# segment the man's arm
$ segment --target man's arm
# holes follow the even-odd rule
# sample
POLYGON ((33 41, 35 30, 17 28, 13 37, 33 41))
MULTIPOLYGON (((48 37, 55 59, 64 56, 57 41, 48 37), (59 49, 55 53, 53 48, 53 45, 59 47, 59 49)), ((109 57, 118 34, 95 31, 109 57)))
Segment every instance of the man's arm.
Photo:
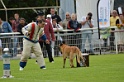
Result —
POLYGON ((53 24, 49 23, 49 28, 52 39, 52 41, 55 41, 55 36, 52 25, 53 24))
POLYGON ((90 28, 93 28, 94 24, 93 26, 93 21, 92 20, 88 20, 88 25, 89 23, 90 28))
POLYGON ((83 17, 81 21, 81 24, 84 25, 85 25, 86 22, 87 24, 88 20, 88 19, 83 17))
POLYGON ((27 36, 30 35, 31 25, 33 23, 29 23, 29 24, 23 27, 22 29, 22 33, 27 36))
POLYGON ((11 25, 7 22, 6 21, 9 31, 9 32, 13 32, 12 29, 11 25))
POLYGON ((45 34, 42 34, 40 38, 41 39, 45 41, 47 43, 45 44, 50 44, 50 43, 45 34))

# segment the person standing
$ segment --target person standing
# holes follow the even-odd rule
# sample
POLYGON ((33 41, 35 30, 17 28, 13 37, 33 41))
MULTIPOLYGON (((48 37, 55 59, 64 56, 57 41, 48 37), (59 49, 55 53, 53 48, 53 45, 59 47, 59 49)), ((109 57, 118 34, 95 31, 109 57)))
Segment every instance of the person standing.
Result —
POLYGON ((63 28, 66 29, 67 29, 68 22, 71 20, 71 17, 69 12, 66 12, 65 17, 65 19, 63 21, 63 28))
POLYGON ((55 14, 55 9, 53 8, 52 7, 50 11, 52 19, 56 19, 57 20, 57 24, 61 25, 62 27, 62 21, 59 15, 55 14))
POLYGON ((76 34, 73 34, 75 31, 75 33, 80 32, 79 29, 80 29, 80 25, 78 21, 75 19, 77 18, 75 13, 72 13, 71 15, 71 19, 68 23, 68 25, 67 29, 69 29, 73 31, 68 31, 68 33, 72 33, 72 34, 72 35, 67 36, 69 40, 70 41, 67 41, 68 44, 72 46, 78 46, 79 49, 80 47, 80 35, 78 34, 74 35, 76 34))
MULTIPOLYGON (((14 14, 14 18, 12 17, 10 17, 9 22, 10 20, 13 32, 17 32, 17 28, 19 24, 19 18, 20 20, 19 15, 20 14, 16 13, 14 14)), ((17 45, 18 47, 17 43, 18 45, 17 41, 18 43, 18 38, 17 37, 14 37, 10 39, 13 41, 12 47, 13 45, 14 49, 15 50, 11 49, 11 54, 12 52, 14 57, 15 56, 17 55, 17 45)))
MULTIPOLYGON (((119 17, 116 10, 113 10, 112 12, 112 16, 110 18, 110 26, 116 26, 116 22, 118 18, 119 20, 119 17)), ((114 44, 115 36, 113 30, 114 32, 115 28, 111 28, 110 31, 110 50, 114 50, 114 44)))
POLYGON ((24 35, 23 46, 23 50, 20 62, 19 66, 20 64, 20 69, 18 70, 22 71, 26 65, 27 61, 28 57, 29 58, 31 50, 32 50, 34 54, 35 54, 37 59, 37 63, 38 63, 41 69, 46 69, 45 64, 45 63, 41 49, 39 42, 39 38, 41 38, 47 43, 45 44, 49 44, 49 42, 46 37, 44 33, 44 31, 45 21, 43 20, 39 20, 35 22, 32 22, 22 28, 22 32, 24 35))
MULTIPOLYGON (((2 20, 0 17, 0 33, 9 33, 13 32, 12 29, 11 25, 7 22, 2 20)), ((1 43, 5 43, 1 45, 0 50, 0 51, 2 55, 2 48, 4 48, 9 47, 10 49, 10 44, 7 42, 10 42, 10 38, 2 38, 1 41, 2 39, 1 43)), ((6 36, 7 36, 7 35, 6 34, 6 36)))
MULTIPOLYGON (((26 20, 24 18, 20 18, 18 27, 17 28, 17 32, 20 32, 20 36, 24 36, 22 32, 22 28, 27 25, 26 20)), ((21 37, 17 40, 19 40, 19 43, 18 43, 21 48, 22 51, 23 49, 23 45, 22 41, 23 43, 23 38, 21 37)))
POLYGON ((20 20, 19 15, 20 14, 16 13, 14 14, 14 18, 12 17, 9 18, 9 20, 11 24, 13 32, 17 32, 17 28, 19 24, 19 18, 20 20))
MULTIPOLYGON (((63 40, 62 36, 60 36, 61 31, 62 33, 63 27, 61 25, 57 24, 57 20, 55 19, 52 20, 52 25, 54 33, 58 34, 57 35, 56 37, 57 41, 55 44, 56 45, 60 44, 63 40)), ((55 55, 57 56, 61 56, 61 52, 59 51, 58 47, 55 46, 55 55)))
MULTIPOLYGON (((47 44, 43 41, 45 40, 40 39, 39 42, 42 49, 43 47, 43 43, 45 45, 47 52, 49 60, 50 63, 54 63, 54 60, 52 56, 52 51, 51 44, 54 44, 55 38, 55 37, 52 26, 50 21, 45 19, 45 16, 43 12, 42 12, 38 14, 37 19, 38 20, 45 20, 46 23, 44 27, 44 33, 45 33, 48 40, 49 40, 50 44, 47 44)), ((44 56, 45 56, 45 55, 44 54, 44 56)))
MULTIPOLYGON (((85 50, 85 44, 87 37, 88 39, 88 40, 90 47, 90 52, 93 56, 94 54, 94 52, 93 47, 91 42, 92 40, 92 30, 85 30, 83 31, 82 32, 82 49, 81 50, 84 54, 85 50)), ((82 17, 81 21, 82 27, 81 26, 82 30, 84 28, 93 28, 94 27, 92 18, 92 14, 93 13, 89 12, 86 17, 82 17)))
POLYGON ((15 20, 13 30, 15 32, 17 32, 17 28, 19 24, 19 19, 20 21, 19 15, 20 14, 16 13, 14 15, 15 20))
POLYGON ((3 33, 8 33, 13 32, 12 29, 11 25, 7 22, 2 20, 0 17, 0 32, 3 33))

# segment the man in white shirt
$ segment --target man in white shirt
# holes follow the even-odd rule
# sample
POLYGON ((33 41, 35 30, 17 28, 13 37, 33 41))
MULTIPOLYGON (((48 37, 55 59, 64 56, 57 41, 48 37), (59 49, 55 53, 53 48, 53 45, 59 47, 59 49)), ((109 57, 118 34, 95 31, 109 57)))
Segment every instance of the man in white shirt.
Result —
MULTIPOLYGON (((92 38, 92 30, 83 30, 82 35, 82 49, 81 50, 84 54, 85 50, 85 44, 87 37, 88 39, 88 40, 90 47, 90 53, 93 54, 94 54, 94 52, 93 47, 91 42, 92 38)), ((94 24, 93 26, 92 14, 93 13, 89 12, 86 17, 82 17, 81 22, 82 26, 82 30, 84 28, 93 28, 94 24)))
POLYGON ((49 44, 49 42, 46 37, 44 33, 45 20, 44 22, 44 20, 40 20, 35 22, 30 23, 22 28, 22 33, 24 34, 23 45, 23 49, 22 56, 20 62, 20 69, 19 69, 21 72, 26 65, 28 57, 29 58, 31 50, 33 50, 33 52, 36 56, 37 60, 37 62, 39 65, 41 69, 46 69, 45 64, 45 63, 41 49, 39 42, 39 38, 41 38, 47 43, 45 44, 49 44))

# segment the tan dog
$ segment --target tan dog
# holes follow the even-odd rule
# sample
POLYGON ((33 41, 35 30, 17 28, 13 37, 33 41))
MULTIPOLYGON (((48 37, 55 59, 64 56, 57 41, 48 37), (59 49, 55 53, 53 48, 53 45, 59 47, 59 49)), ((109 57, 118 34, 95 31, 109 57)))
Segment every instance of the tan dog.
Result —
POLYGON ((64 43, 66 42, 64 42, 59 45, 60 49, 61 53, 62 51, 63 59, 63 68, 65 68, 66 57, 67 58, 68 56, 70 60, 70 64, 71 68, 74 67, 73 61, 76 55, 77 57, 77 61, 80 65, 80 61, 82 60, 85 67, 86 66, 83 56, 82 57, 81 52, 79 48, 75 46, 69 46, 64 43))

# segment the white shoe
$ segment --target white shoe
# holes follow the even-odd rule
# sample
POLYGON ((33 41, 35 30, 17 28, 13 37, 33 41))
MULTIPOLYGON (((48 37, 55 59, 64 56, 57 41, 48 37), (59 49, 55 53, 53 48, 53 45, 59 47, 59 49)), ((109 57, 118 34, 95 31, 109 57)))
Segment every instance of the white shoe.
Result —
POLYGON ((46 69, 46 67, 45 66, 41 66, 40 69, 46 69))
POLYGON ((43 68, 41 69, 45 69, 47 68, 43 68))
POLYGON ((54 63, 54 61, 50 62, 53 63, 54 63))
POLYGON ((20 69, 18 70, 23 71, 24 68, 20 67, 20 69))

